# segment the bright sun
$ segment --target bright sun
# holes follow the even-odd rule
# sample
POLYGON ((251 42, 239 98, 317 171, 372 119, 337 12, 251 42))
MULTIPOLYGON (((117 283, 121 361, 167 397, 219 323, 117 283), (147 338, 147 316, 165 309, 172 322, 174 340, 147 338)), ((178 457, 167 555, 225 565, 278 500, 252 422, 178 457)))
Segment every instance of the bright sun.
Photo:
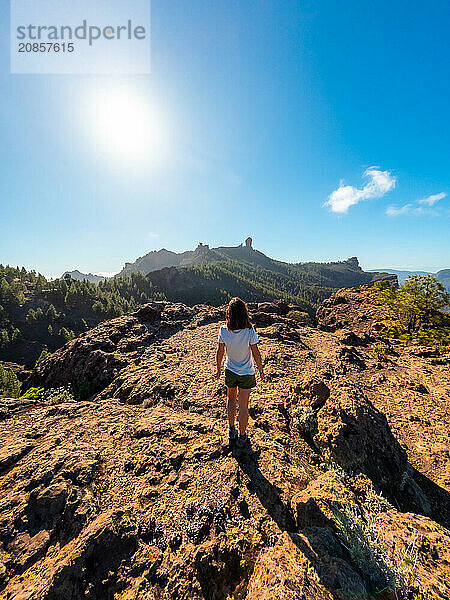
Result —
POLYGON ((162 163, 167 156, 169 149, 169 134, 167 124, 162 113, 152 102, 132 88, 117 88, 97 91, 94 97, 90 99, 88 111, 90 115, 89 125, 97 153, 104 157, 128 163, 142 163, 151 166, 162 163))

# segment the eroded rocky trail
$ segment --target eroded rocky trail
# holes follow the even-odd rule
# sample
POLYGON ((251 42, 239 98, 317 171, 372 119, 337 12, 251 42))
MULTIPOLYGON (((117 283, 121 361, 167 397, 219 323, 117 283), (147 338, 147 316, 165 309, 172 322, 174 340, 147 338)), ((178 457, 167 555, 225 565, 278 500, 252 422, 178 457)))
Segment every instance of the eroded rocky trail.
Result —
POLYGON ((84 391, 87 400, 54 405, 22 400, 1 402, 0 500, 0 597, 10 600, 41 599, 245 599, 345 599, 374 596, 379 580, 361 567, 338 536, 334 509, 339 505, 365 502, 375 488, 389 500, 379 511, 377 525, 393 558, 413 540, 417 551, 416 584, 432 598, 449 598, 450 534, 448 404, 450 390, 449 355, 432 356, 422 348, 396 345, 387 361, 374 358, 372 347, 378 342, 375 323, 387 317, 369 288, 337 291, 318 315, 325 330, 300 325, 286 316, 288 307, 281 303, 252 305, 252 317, 259 333, 267 380, 252 393, 250 411, 251 454, 233 455, 226 444, 225 386, 213 378, 218 324, 223 318, 222 310, 204 306, 190 308, 177 304, 148 304, 134 314, 106 322, 69 343, 39 366, 29 383, 54 387, 70 383, 84 391))

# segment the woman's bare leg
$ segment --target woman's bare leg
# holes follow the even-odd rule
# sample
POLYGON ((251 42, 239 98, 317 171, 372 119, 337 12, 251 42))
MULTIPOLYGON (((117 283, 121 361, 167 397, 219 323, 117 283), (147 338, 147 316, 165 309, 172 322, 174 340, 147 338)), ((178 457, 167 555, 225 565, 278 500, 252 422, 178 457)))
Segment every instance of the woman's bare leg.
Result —
POLYGON ((235 426, 236 412, 237 387, 232 388, 227 388, 227 408, 228 422, 230 427, 235 426))
POLYGON ((238 398, 239 408, 239 431, 241 436, 245 434, 248 424, 248 403, 251 389, 245 389, 239 388, 239 394, 238 398))

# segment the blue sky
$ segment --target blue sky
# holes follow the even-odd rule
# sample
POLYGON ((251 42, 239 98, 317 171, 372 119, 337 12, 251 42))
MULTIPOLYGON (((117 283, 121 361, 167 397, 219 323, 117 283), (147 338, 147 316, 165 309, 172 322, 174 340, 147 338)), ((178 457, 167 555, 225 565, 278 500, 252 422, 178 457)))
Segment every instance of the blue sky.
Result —
POLYGON ((1 191, 0 262, 34 268, 48 275, 60 275, 65 269, 111 272, 151 250, 164 247, 178 251, 195 247, 199 241, 213 245, 235 245, 251 234, 255 247, 275 258, 291 261, 338 260, 357 255, 364 268, 390 267, 429 270, 450 269, 450 156, 450 118, 449 35, 450 4, 445 0, 402 2, 304 1, 152 0, 152 73, 138 76, 11 75, 9 63, 9 2, 0 6, 0 185, 1 191), (140 154, 127 151, 141 110, 148 112, 148 148, 140 154))

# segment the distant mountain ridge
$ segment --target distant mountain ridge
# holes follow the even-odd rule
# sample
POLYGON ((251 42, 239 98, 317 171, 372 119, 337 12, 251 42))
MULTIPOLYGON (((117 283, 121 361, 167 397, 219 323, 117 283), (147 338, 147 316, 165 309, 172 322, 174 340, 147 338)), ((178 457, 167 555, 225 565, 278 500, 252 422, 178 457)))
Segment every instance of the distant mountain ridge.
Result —
POLYGON ((105 281, 106 277, 89 273, 87 274, 83 273, 76 269, 72 271, 67 271, 59 278, 63 280, 66 275, 70 275, 72 279, 80 281, 86 280, 92 283, 98 283, 101 281, 105 281))
POLYGON ((244 243, 237 246, 223 246, 212 248, 204 244, 199 244, 195 250, 181 253, 168 252, 164 249, 157 252, 151 252, 132 263, 127 263, 118 276, 138 272, 147 276, 155 288, 159 290, 171 301, 182 302, 192 305, 203 302, 219 305, 228 301, 230 297, 238 295, 249 301, 267 301, 277 298, 282 298, 300 306, 312 315, 320 302, 331 294, 333 289, 341 287, 350 287, 373 283, 381 279, 388 280, 397 285, 396 275, 385 273, 368 273, 363 271, 356 256, 347 260, 327 263, 289 263, 272 259, 254 248, 250 236, 244 243))
MULTIPOLYGON (((357 257, 326 263, 311 262, 305 263, 290 263, 273 259, 253 247, 253 240, 250 236, 244 242, 236 246, 221 246, 212 248, 207 244, 199 243, 195 249, 178 253, 165 249, 150 252, 132 262, 127 262, 123 268, 111 281, 119 281, 122 277, 144 276, 170 301, 192 305, 206 302, 216 306, 226 303, 232 296, 241 296, 248 301, 259 302, 281 298, 299 306, 313 316, 319 303, 331 295, 333 289, 371 284, 380 279, 390 281, 397 286, 397 275, 384 272, 365 272, 360 266, 357 257)), ((75 271, 68 274, 79 280, 100 277, 75 271)))
MULTIPOLYGON (((403 284, 409 276, 417 274, 420 275, 433 275, 450 293, 450 269, 443 269, 435 273, 431 272, 416 270, 399 270, 389 268, 379 269, 384 272, 397 275, 399 284, 403 284)), ((371 270, 368 272, 376 272, 371 270)))
MULTIPOLYGON (((320 266, 338 272, 344 272, 350 270, 355 272, 364 273, 360 266, 357 257, 352 257, 345 261, 338 261, 326 263, 311 262, 307 263, 289 263, 273 259, 253 248, 253 239, 249 236, 242 245, 234 246, 222 246, 210 248, 208 244, 199 243, 195 250, 178 253, 163 249, 156 251, 152 251, 137 259, 133 263, 127 262, 122 270, 118 273, 116 277, 138 272, 145 275, 161 269, 173 267, 182 267, 187 268, 196 265, 211 263, 224 260, 232 260, 257 266, 277 272, 284 273, 293 269, 308 269, 308 267, 320 266)), ((378 279, 377 274, 389 279, 387 272, 381 273, 373 271, 364 283, 369 283, 378 279)))
POLYGON ((450 269, 444 269, 439 271, 436 275, 437 280, 445 286, 448 292, 450 292, 450 269))

